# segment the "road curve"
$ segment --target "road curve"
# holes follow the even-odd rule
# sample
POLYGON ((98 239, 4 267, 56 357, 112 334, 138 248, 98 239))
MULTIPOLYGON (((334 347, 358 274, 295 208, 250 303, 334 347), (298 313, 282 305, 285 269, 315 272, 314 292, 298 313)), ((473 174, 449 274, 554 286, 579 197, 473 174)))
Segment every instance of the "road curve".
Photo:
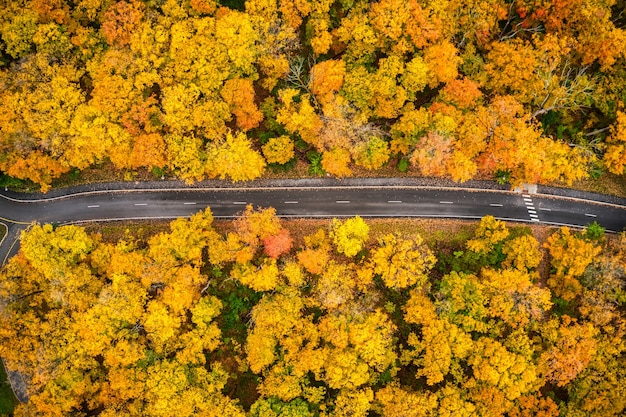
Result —
POLYGON ((622 231, 626 226, 626 206, 553 196, 521 194, 503 190, 488 190, 400 185, 379 185, 289 186, 246 188, 217 187, 213 188, 196 188, 109 190, 90 191, 49 197, 34 198, 13 193, 0 193, 0 221, 8 226, 8 235, 0 244, 0 265, 17 250, 16 240, 20 232, 32 222, 64 224, 114 220, 167 219, 188 216, 209 206, 217 219, 234 217, 249 204, 262 207, 274 207, 280 217, 344 217, 358 215, 365 217, 422 217, 476 219, 488 215, 504 220, 558 225, 583 226, 595 221, 610 231, 622 231))

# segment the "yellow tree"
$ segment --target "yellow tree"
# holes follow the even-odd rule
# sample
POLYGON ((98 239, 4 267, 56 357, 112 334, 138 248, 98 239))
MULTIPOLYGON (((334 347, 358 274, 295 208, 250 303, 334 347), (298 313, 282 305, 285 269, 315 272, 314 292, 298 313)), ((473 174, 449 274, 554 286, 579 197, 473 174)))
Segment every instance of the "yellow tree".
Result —
POLYGON ((626 112, 617 111, 617 115, 616 122, 612 129, 611 134, 607 140, 607 147, 603 157, 603 160, 611 173, 618 174, 623 174, 626 169, 626 112))
POLYGON ((384 417, 419 417, 427 415, 435 410, 437 406, 437 399, 435 395, 425 391, 412 392, 404 388, 395 382, 381 389, 376 392, 376 410, 384 417))
POLYGON ((508 228, 504 222, 496 219, 494 217, 489 215, 482 218, 475 232, 475 237, 467 242, 467 248, 475 252, 488 252, 492 250, 495 245, 505 240, 509 234, 508 228))
POLYGON ((484 333, 488 332, 490 327, 487 322, 489 312, 488 305, 489 298, 485 291, 485 287, 479 278, 475 274, 458 273, 453 271, 443 277, 440 283, 438 298, 436 302, 440 316, 446 318, 466 331, 484 333))
POLYGON ((549 346, 541 355, 539 359, 539 365, 544 373, 547 380, 559 386, 564 386, 574 379, 578 374, 586 368, 596 354, 597 344, 595 337, 598 332, 594 326, 588 323, 579 323, 565 314, 560 320, 555 318, 545 323, 542 329, 543 341, 549 346))
POLYGON ((590 241, 586 241, 584 238, 573 235, 567 227, 562 227, 560 230, 550 236, 543 246, 548 249, 551 259, 551 264, 555 271, 548 280, 549 287, 554 291, 556 295, 570 301, 581 293, 582 288, 578 278, 584 273, 586 268, 595 258, 600 253, 601 248, 590 241))
POLYGON ((336 398, 332 415, 338 417, 367 417, 374 395, 372 389, 368 387, 363 389, 355 390, 341 390, 336 398))
MULTIPOLYGON (((502 393, 504 397, 502 406, 504 413, 514 406, 510 403, 522 395, 536 390, 544 383, 539 377, 538 367, 528 358, 510 351, 497 341, 484 336, 476 341, 467 363, 472 367, 473 376, 467 383, 471 390, 476 391, 484 387, 494 388, 502 393)), ((491 406, 487 404, 487 409, 491 406)))
POLYGON ((542 255, 539 249, 539 242, 531 235, 523 235, 506 241, 502 247, 502 251, 506 258, 502 266, 512 267, 524 271, 528 271, 533 270, 538 267, 542 259, 542 255))
POLYGON ((407 91, 396 81, 404 72, 404 61, 396 54, 379 60, 377 71, 371 72, 364 66, 355 66, 346 73, 344 85, 341 90, 341 95, 360 110, 363 119, 368 119, 373 116, 384 118, 396 118, 408 97, 407 91))
POLYGON ((452 42, 445 40, 424 48, 424 60, 432 75, 431 80, 429 84, 434 87, 441 83, 446 83, 452 81, 457 78, 460 59, 458 56, 458 51, 452 42))
POLYGON ((304 237, 305 247, 297 255, 298 261, 310 274, 320 274, 324 269, 329 259, 329 254, 331 246, 323 229, 319 229, 315 234, 304 237))
POLYGON ((403 239, 397 235, 389 234, 379 239, 379 247, 373 250, 369 258, 375 273, 380 275, 383 281, 388 287, 396 289, 403 289, 417 284, 421 286, 428 282, 428 274, 430 270, 435 264, 436 260, 429 248, 424 245, 421 236, 417 235, 412 239, 403 239))
POLYGON ((450 417, 457 416, 468 417, 476 415, 477 410, 475 405, 468 400, 466 390, 457 387, 452 384, 446 384, 442 389, 437 392, 439 399, 439 403, 438 412, 441 417, 450 417))
POLYGON ((258 373, 269 367, 278 359, 277 350, 279 344, 297 326, 301 316, 301 311, 304 307, 304 302, 297 292, 289 290, 267 295, 261 299, 257 305, 252 309, 251 316, 252 329, 248 333, 246 341, 246 359, 252 371, 258 373))
POLYGON ((339 177, 344 177, 351 176, 352 172, 348 165, 350 164, 351 158, 350 152, 348 149, 340 147, 335 147, 327 151, 323 152, 321 163, 323 170, 329 174, 339 177))
POLYGON ((295 145, 292 139, 287 136, 281 136, 279 137, 270 138, 267 143, 262 146, 262 152, 268 164, 276 163, 279 164, 285 164, 295 157, 295 145))
POLYGON ((275 259, 266 259, 261 265, 257 266, 250 263, 244 264, 236 264, 230 272, 230 276, 258 292, 274 290, 279 283, 279 271, 275 259))
POLYGON ((321 350, 325 358, 322 368, 316 372, 317 378, 327 383, 330 388, 351 390, 360 387, 373 377, 387 370, 394 372, 393 368, 395 364, 396 356, 392 343, 395 326, 386 314, 379 310, 369 313, 327 315, 321 320, 318 326, 321 338, 325 343, 321 350))
POLYGON ((234 181, 250 180, 260 177, 264 171, 266 165, 264 159, 257 151, 252 148, 252 143, 243 132, 236 134, 228 132, 224 139, 208 144, 206 153, 207 157, 206 167, 206 171, 209 177, 218 177, 222 179, 229 177, 234 181))
MULTIPOLYGON (((594 417, 607 416, 617 416, 623 413, 626 408, 626 401, 624 395, 625 389, 622 383, 625 377, 624 364, 624 352, 626 347, 623 321, 616 326, 606 328, 607 332, 596 336, 596 346, 595 353, 587 366, 576 374, 576 378, 566 386, 568 390, 569 400, 565 408, 569 413, 584 412, 594 417)), ((578 347, 567 346, 570 353, 578 347)))
POLYGON ((369 170, 376 170, 382 168, 386 164, 390 157, 390 152, 388 143, 383 139, 378 136, 373 136, 369 141, 358 143, 350 149, 354 161, 356 165, 361 166, 369 170))
POLYGON ((288 57, 299 45, 298 33, 285 19, 281 19, 278 2, 263 0, 250 0, 245 3, 246 13, 249 16, 258 38, 256 45, 258 49, 258 67, 262 77, 259 83, 270 92, 274 88, 279 79, 284 78, 289 72, 289 61, 288 57))
POLYGON ((164 138, 167 150, 167 159, 168 163, 181 179, 188 183, 201 180, 205 175, 205 164, 206 156, 203 149, 202 139, 192 134, 186 135, 176 133, 166 134, 164 138))
POLYGON ((447 135, 433 131, 429 131, 428 134, 417 141, 415 149, 411 155, 410 160, 411 164, 417 167, 424 176, 443 176, 446 172, 446 167, 451 157, 452 147, 452 138, 447 135))
POLYGON ((276 210, 273 208, 261 209, 255 210, 252 205, 247 205, 245 210, 238 218, 235 222, 235 226, 236 234, 242 242, 251 247, 253 251, 256 251, 264 240, 278 235, 284 230, 281 225, 280 220, 276 215, 276 210))
POLYGON ((291 88, 279 91, 279 98, 281 102, 281 106, 275 119, 284 126, 287 131, 293 134, 298 134, 305 141, 319 148, 319 139, 318 135, 323 124, 319 116, 317 115, 308 95, 301 95, 299 103, 293 101, 298 94, 298 90, 291 88))
POLYGON ((544 397, 539 394, 528 394, 520 397, 516 400, 518 406, 509 411, 509 415, 513 417, 529 417, 533 416, 550 417, 557 417, 559 414, 559 406, 549 397, 544 397))
POLYGON ((346 72, 346 66, 344 60, 327 60, 316 64, 311 68, 311 72, 309 84, 311 91, 323 107, 332 101, 336 93, 339 92, 343 85, 346 72))
POLYGON ((322 308, 331 311, 337 311, 350 306, 350 304, 355 298, 357 294, 357 277, 355 273, 349 266, 331 261, 323 265, 320 272, 320 276, 315 285, 314 290, 314 295, 316 300, 322 308))
POLYGON ((507 269, 495 270, 483 268, 480 275, 483 291, 488 300, 488 316, 501 320, 512 328, 526 327, 531 321, 537 323, 543 319, 552 306, 551 293, 548 289, 534 285, 530 279, 534 278, 524 269, 507 269))
POLYGON ((462 379, 461 368, 462 362, 467 359, 473 347, 471 336, 462 329, 446 320, 437 319, 422 327, 421 337, 414 333, 410 333, 407 341, 408 349, 403 352, 402 358, 405 362, 414 364, 418 366, 416 377, 425 377, 427 385, 434 385, 443 381, 449 374, 458 379, 462 379))
POLYGON ((369 236, 369 227, 361 217, 357 216, 342 222, 333 218, 332 229, 330 236, 332 238, 338 252, 349 257, 355 256, 363 247, 369 236))
POLYGON ((430 122, 431 115, 429 111, 423 108, 415 109, 413 105, 409 104, 403 109, 403 113, 400 117, 397 122, 393 124, 391 131, 392 139, 390 143, 391 152, 398 152, 407 155, 420 138, 426 133, 430 122))

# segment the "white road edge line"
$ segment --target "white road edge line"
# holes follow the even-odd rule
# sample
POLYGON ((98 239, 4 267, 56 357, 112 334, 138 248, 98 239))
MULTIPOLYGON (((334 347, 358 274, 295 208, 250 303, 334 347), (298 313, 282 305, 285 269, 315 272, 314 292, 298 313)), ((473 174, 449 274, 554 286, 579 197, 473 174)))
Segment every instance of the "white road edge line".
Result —
POLYGON ((6 232, 0 241, 0 247, 7 236, 8 236, 9 232, 9 228, 7 224, 3 222, 0 222, 0 225, 3 225, 5 227, 6 231, 6 232))

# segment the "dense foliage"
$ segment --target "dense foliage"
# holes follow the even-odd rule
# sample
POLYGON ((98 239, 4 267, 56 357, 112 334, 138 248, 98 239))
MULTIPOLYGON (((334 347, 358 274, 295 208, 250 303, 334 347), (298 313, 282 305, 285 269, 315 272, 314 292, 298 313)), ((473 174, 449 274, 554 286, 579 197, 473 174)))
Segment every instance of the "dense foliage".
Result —
POLYGON ((624 0, 220 0, 0 0, 0 169, 10 178, 30 179, 46 189, 55 177, 107 161, 130 173, 141 167, 152 168, 160 177, 166 170, 188 181, 214 177, 245 180, 261 176, 267 166, 289 165, 296 158, 310 161, 310 172, 349 176, 356 165, 374 171, 393 161, 422 175, 448 176, 460 182, 483 173, 516 183, 558 180, 568 182, 607 170, 622 175, 626 166, 626 41, 624 0))
POLYGON ((171 229, 143 241, 128 236, 110 244, 76 226, 35 225, 23 236, 21 250, 0 275, 0 355, 28 380, 30 401, 17 407, 16 416, 200 416, 311 417, 315 416, 390 417, 433 416, 620 416, 626 408, 626 327, 624 305, 626 301, 626 234, 606 239, 597 227, 580 233, 564 228, 554 231, 544 244, 547 277, 539 276, 544 252, 527 227, 509 227, 491 217, 483 218, 472 237, 456 246, 427 246, 420 236, 407 230, 370 239, 369 225, 360 218, 336 221, 310 235, 296 249, 289 232, 270 209, 255 211, 249 207, 228 231, 216 231, 210 210, 171 223, 171 229))

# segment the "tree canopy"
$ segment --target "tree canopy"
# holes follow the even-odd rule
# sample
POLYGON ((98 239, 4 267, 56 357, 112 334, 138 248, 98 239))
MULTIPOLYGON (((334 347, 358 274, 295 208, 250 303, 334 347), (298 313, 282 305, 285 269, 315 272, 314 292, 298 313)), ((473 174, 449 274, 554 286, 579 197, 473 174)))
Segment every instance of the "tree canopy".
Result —
POLYGON ((308 416, 488 416, 567 415, 620 416, 625 411, 625 373, 626 234, 608 238, 588 231, 555 230, 541 246, 528 227, 512 227, 486 216, 468 239, 438 247, 410 229, 373 234, 366 221, 359 218, 335 221, 294 242, 289 223, 278 220, 273 209, 248 208, 228 226, 214 223, 210 209, 171 223, 168 230, 141 239, 128 233, 114 241, 76 226, 35 225, 23 234, 20 251, 0 273, 0 353, 9 368, 20 372, 27 381, 29 400, 15 409, 15 416, 308 416))
POLYGON ((202 0, 157 2, 144 0, 2 0, 0 23, 0 170, 7 175, 39 184, 45 191, 59 175, 109 161, 120 170, 155 169, 191 181, 217 177, 240 181, 261 177, 267 164, 275 168, 297 159, 311 162, 311 171, 349 177, 357 167, 374 171, 401 160, 415 175, 445 176, 459 182, 483 175, 510 179, 511 184, 558 181, 566 184, 604 171, 624 175, 626 160, 624 104, 626 100, 626 32, 623 0, 488 0, 477 2, 462 0, 300 0, 202 0))

